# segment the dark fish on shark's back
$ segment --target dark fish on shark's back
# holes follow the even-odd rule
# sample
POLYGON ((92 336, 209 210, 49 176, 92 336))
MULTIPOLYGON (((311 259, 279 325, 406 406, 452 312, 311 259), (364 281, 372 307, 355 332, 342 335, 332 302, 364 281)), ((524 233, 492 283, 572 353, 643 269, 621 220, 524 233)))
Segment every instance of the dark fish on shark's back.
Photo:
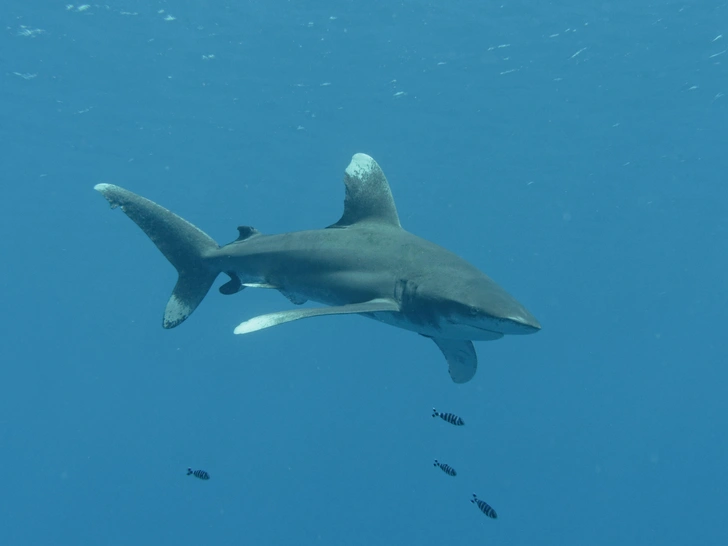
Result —
POLYGON ((154 202, 114 185, 100 183, 95 187, 114 207, 120 207, 150 238, 178 271, 179 278, 165 309, 163 327, 173 328, 184 322, 201 302, 220 273, 228 274, 230 280, 219 288, 222 294, 231 295, 248 287, 276 289, 297 306, 311 299, 329 307, 286 310, 255 317, 240 324, 234 330, 236 334, 248 333, 299 319, 325 315, 358 314, 430 337, 446 357, 452 380, 457 383, 468 382, 476 372, 477 358, 472 341, 496 340, 506 335, 530 334, 540 330, 540 324, 521 304, 491 279, 467 261, 441 247, 402 229, 388 182, 378 164, 366 154, 355 154, 346 170, 344 212, 338 222, 324 229, 266 235, 248 226, 239 227, 239 238, 222 247, 198 228, 154 202))

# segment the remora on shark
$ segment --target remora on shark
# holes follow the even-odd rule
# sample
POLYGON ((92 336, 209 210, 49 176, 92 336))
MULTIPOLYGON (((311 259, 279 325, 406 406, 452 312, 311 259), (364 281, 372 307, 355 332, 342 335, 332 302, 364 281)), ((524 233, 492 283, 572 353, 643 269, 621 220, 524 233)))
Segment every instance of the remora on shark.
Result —
POLYGON ((429 337, 437 344, 447 360, 451 379, 458 384, 469 381, 476 372, 477 358, 472 342, 498 339, 506 335, 535 333, 542 327, 527 309, 491 279, 468 262, 448 250, 405 231, 401 226, 388 181, 380 167, 370 156, 361 153, 353 156, 344 177, 346 192, 343 215, 339 221, 325 229, 266 235, 249 226, 238 227, 239 237, 233 242, 222 247, 195 226, 154 202, 114 185, 101 183, 94 187, 110 202, 112 208, 120 207, 148 236, 178 271, 178 281, 166 306, 163 328, 173 328, 184 322, 201 302, 220 273, 226 273, 231 279, 218 290, 227 296, 248 287, 277 289, 295 305, 311 300, 329 307, 294 309, 258 316, 244 322, 235 328, 235 334, 244 334, 307 317, 341 314, 358 314, 429 337))

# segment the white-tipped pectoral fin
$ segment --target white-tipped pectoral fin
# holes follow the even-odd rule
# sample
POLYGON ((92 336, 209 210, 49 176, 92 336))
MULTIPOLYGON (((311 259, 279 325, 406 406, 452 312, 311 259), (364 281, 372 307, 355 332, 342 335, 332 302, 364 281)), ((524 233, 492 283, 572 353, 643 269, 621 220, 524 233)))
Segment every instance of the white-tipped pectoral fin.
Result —
POLYGON ((375 299, 367 302, 321 308, 296 309, 267 314, 255 317, 239 324, 234 330, 234 334, 246 334, 281 324, 305 318, 329 315, 372 313, 385 311, 396 312, 400 311, 399 305, 394 300, 386 299, 375 299))
POLYGON ((457 340, 432 337, 433 340, 444 354, 449 366, 449 373, 453 381, 458 384, 465 383, 471 380, 475 374, 477 369, 477 356, 472 342, 468 340, 457 340))

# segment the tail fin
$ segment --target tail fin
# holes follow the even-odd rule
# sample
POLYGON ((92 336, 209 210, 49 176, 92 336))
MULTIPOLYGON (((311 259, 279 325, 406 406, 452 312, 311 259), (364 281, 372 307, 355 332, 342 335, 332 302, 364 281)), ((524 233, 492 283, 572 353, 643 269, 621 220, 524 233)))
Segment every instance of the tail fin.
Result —
POLYGON ((177 270, 179 277, 165 310, 163 326, 168 329, 181 324, 196 308, 206 295, 220 271, 210 268, 204 259, 207 254, 219 247, 215 241, 195 226, 166 209, 149 200, 117 186, 109 184, 97 184, 94 189, 100 192, 114 208, 118 207, 142 229, 177 270))

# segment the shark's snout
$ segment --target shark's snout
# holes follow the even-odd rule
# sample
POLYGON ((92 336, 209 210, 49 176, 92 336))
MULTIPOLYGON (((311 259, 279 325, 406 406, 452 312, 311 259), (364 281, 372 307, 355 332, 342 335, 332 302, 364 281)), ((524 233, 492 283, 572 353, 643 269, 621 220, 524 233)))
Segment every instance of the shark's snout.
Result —
POLYGON ((541 324, 536 318, 527 311, 506 318, 502 332, 502 333, 512 335, 522 335, 535 333, 541 330, 541 324))

